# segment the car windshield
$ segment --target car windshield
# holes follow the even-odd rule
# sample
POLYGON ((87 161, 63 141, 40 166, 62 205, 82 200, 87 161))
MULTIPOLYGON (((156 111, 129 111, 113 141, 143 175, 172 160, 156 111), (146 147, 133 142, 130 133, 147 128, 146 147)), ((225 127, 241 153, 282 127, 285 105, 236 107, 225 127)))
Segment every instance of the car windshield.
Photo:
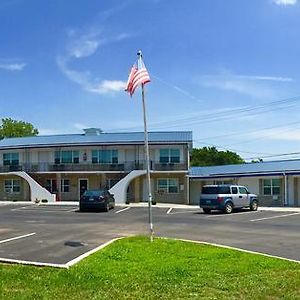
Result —
POLYGON ((102 190, 90 190, 88 191, 84 191, 86 192, 82 195, 89 197, 98 196, 104 193, 104 191, 102 190))
POLYGON ((230 187, 228 186, 204 186, 202 189, 202 194, 230 194, 230 187))

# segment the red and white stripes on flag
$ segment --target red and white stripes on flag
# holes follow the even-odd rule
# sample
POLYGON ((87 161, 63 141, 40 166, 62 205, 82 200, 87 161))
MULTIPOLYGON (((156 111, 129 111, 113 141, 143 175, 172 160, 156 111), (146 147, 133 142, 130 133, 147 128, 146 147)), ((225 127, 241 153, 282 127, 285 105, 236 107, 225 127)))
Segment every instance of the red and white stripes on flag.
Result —
POLYGON ((125 91, 126 91, 132 96, 135 91, 135 90, 139 85, 148 83, 149 81, 150 83, 150 77, 144 64, 141 57, 138 60, 137 64, 134 64, 132 68, 131 69, 128 79, 125 91))

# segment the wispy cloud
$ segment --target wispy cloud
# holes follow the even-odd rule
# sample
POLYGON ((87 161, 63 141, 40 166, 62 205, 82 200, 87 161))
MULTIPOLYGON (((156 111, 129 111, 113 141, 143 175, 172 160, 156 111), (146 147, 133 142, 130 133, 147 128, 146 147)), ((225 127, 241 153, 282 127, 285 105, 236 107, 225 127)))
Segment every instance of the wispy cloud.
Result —
POLYGON ((285 82, 289 82, 293 81, 293 78, 288 77, 284 77, 268 76, 264 76, 240 75, 236 75, 237 78, 243 79, 263 81, 272 81, 285 82))
POLYGON ((200 81, 203 86, 209 87, 235 92, 257 98, 261 98, 272 97, 274 94, 274 89, 270 85, 272 82, 283 83, 293 82, 293 79, 289 77, 257 75, 246 75, 234 74, 228 71, 227 71, 214 75, 206 75, 201 77, 200 81), (265 83, 269 82, 269 84, 265 83))
POLYGON ((106 79, 99 82, 94 79, 89 71, 77 71, 72 69, 68 67, 67 60, 61 57, 57 57, 57 63, 60 69, 65 76, 70 80, 80 85, 82 89, 89 92, 103 95, 104 94, 109 94, 117 92, 124 91, 126 85, 126 81, 114 80, 108 80, 106 79))
POLYGON ((300 129, 298 128, 292 128, 294 129, 288 128, 283 128, 285 127, 281 128, 277 128, 264 130, 262 130, 251 135, 255 138, 270 140, 274 140, 291 141, 300 141, 300 129))
POLYGON ((114 79, 111 80, 106 78, 101 80, 97 79, 90 71, 75 70, 74 67, 70 68, 71 62, 72 65, 81 59, 93 56, 101 47, 110 45, 110 44, 122 41, 125 39, 132 37, 132 35, 126 32, 114 34, 104 34, 103 30, 99 29, 90 28, 87 30, 76 30, 72 29, 67 32, 68 38, 66 49, 66 53, 57 57, 57 63, 59 68, 67 78, 81 86, 81 88, 88 92, 99 94, 112 94, 124 90, 127 82, 114 79))
POLYGON ((27 64, 25 63, 0 63, 0 69, 6 70, 9 71, 22 71, 24 69, 27 64))
POLYGON ((297 4, 298 0, 272 0, 272 2, 278 5, 286 6, 289 5, 293 5, 297 4))

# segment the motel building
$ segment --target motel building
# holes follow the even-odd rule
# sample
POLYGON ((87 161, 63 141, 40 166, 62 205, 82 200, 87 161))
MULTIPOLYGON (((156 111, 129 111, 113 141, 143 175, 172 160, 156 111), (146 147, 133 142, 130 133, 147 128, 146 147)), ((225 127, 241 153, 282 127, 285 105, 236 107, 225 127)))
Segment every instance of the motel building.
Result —
MULTIPOLYGON (((88 189, 109 189, 114 195, 117 203, 148 201, 144 148, 144 132, 116 133, 105 133, 96 128, 88 128, 81 134, 39 136, 16 138, 7 138, 0 141, 0 201, 21 201, 44 202, 67 201, 78 201, 83 192, 88 189)), ((189 181, 188 175, 190 151, 192 150, 192 131, 180 131, 178 132, 149 132, 148 138, 149 142, 151 177, 151 188, 154 201, 159 202, 185 204, 189 203, 188 195, 189 181)))
MULTIPOLYGON (((148 201, 144 148, 144 132, 106 133, 96 128, 88 128, 81 134, 39 136, 18 138, 8 138, 0 141, 0 201, 54 202, 59 201, 78 201, 83 192, 88 189, 108 189, 114 194, 117 204, 148 201)), ((151 171, 151 189, 154 201, 158 203, 166 203, 198 205, 201 190, 204 184, 237 184, 246 186, 253 193, 257 194, 261 206, 300 206, 300 160, 292 160, 206 167, 190 167, 189 164, 192 147, 192 131, 173 131, 171 132, 149 132, 150 167, 151 171)))
POLYGON ((191 167, 189 172, 190 184, 190 204, 198 204, 199 200, 199 194, 204 184, 237 184, 246 186, 250 192, 258 195, 259 205, 262 206, 283 206, 300 207, 300 160, 286 160, 284 161, 263 162, 255 163, 249 163, 233 165, 216 166, 208 167, 191 167))

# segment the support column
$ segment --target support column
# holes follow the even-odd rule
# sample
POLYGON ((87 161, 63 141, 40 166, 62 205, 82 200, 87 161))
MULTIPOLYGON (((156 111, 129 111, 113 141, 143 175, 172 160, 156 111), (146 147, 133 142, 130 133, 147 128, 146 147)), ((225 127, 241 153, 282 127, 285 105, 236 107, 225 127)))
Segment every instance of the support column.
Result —
POLYGON ((62 200, 61 195, 61 173, 57 173, 56 176, 57 193, 56 201, 60 201, 62 200))

